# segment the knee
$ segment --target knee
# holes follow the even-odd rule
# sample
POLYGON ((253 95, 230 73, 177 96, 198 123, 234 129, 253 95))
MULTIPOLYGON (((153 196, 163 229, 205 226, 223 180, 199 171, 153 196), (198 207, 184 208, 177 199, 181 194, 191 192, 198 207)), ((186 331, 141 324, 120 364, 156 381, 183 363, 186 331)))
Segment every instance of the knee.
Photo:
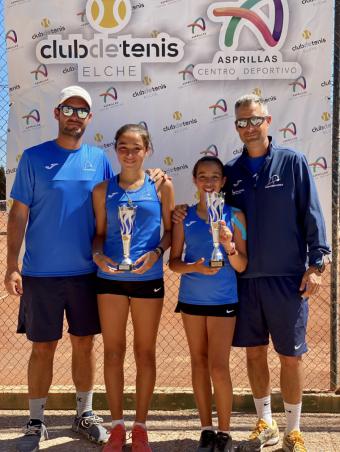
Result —
POLYGON ((246 352, 247 360, 248 365, 256 366, 257 364, 261 364, 261 365, 265 362, 267 362, 267 346, 263 347, 262 346, 260 347, 249 347, 246 352))
POLYGON ((302 356, 289 356, 279 355, 281 364, 282 367, 286 368, 295 369, 299 367, 302 363, 302 356))
POLYGON ((203 372, 209 370, 208 358, 208 354, 204 353, 200 354, 197 354, 193 356, 191 356, 191 366, 193 370, 193 371, 198 372, 202 371, 203 372))
POLYGON ((35 359, 46 360, 53 360, 54 355, 57 345, 58 341, 52 341, 48 342, 34 342, 32 348, 31 356, 35 359))
POLYGON ((73 351, 80 354, 84 354, 88 355, 88 354, 92 353, 94 346, 94 336, 73 336, 72 334, 71 338, 71 342, 73 351))
POLYGON ((104 361, 106 365, 122 367, 124 362, 125 354, 125 348, 123 345, 120 347, 111 348, 104 347, 104 361))
POLYGON ((217 364, 212 364, 210 367, 210 375, 213 382, 213 383, 224 382, 229 379, 230 379, 229 370, 228 366, 222 363, 215 363, 217 364))
POLYGON ((134 353, 137 367, 150 368, 155 368, 156 365, 155 350, 141 350, 137 348, 134 353))

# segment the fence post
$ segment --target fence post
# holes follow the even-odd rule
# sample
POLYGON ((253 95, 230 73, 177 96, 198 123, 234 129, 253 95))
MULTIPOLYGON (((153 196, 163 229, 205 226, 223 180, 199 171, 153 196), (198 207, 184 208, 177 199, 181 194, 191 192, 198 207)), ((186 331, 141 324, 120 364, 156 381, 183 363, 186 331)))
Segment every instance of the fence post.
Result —
POLYGON ((339 196, 340 192, 339 187, 339 173, 340 167, 339 150, 340 139, 339 135, 340 131, 339 122, 339 108, 340 104, 339 97, 339 86, 340 36, 340 5, 338 1, 334 1, 334 42, 333 87, 333 121, 332 144, 332 239, 333 255, 331 270, 330 328, 330 389, 333 390, 338 387, 339 383, 338 372, 338 361, 339 349, 338 345, 339 339, 339 311, 338 307, 340 299, 339 294, 339 286, 340 280, 339 275, 340 269, 339 256, 340 258, 339 247, 339 219, 339 204, 340 206, 339 196))

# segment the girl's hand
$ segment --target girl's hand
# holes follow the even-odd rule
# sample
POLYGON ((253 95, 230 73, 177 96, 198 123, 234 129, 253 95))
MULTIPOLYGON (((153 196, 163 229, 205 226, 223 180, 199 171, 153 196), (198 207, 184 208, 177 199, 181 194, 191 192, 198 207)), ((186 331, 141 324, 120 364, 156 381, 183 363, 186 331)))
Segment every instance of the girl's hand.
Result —
POLYGON ((232 231, 227 227, 225 221, 221 220, 223 221, 220 221, 220 229, 219 240, 221 244, 222 244, 226 251, 228 253, 232 247, 231 244, 233 237, 232 231))
POLYGON ((158 261, 159 257, 156 252, 152 251, 146 253, 136 260, 134 264, 134 267, 138 267, 133 270, 132 269, 132 273, 142 274, 149 270, 154 264, 158 261), (137 266, 141 264, 142 264, 140 267, 137 266))
POLYGON ((98 267, 103 271, 107 273, 121 273, 121 272, 117 270, 117 266, 119 265, 107 256, 103 254, 99 253, 97 253, 93 255, 93 260, 98 267))
POLYGON ((208 266, 204 265, 204 263, 205 259, 202 257, 195 262, 188 265, 192 265, 192 271, 206 275, 213 275, 217 273, 220 269, 221 268, 212 268, 208 266))

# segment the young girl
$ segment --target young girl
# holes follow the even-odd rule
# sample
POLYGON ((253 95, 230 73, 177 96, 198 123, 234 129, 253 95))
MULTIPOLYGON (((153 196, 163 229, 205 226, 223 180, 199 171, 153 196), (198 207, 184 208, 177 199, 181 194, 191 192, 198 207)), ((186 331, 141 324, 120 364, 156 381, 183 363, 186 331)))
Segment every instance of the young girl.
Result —
POLYGON ((229 356, 233 335, 237 310, 237 287, 235 271, 240 272, 244 271, 247 265, 244 216, 241 212, 225 204, 220 233, 220 242, 225 262, 225 266, 219 269, 209 267, 209 262, 213 247, 206 203, 206 192, 220 192, 225 182, 223 175, 223 164, 218 158, 208 156, 200 159, 193 168, 193 179, 199 193, 199 203, 188 208, 188 213, 183 223, 178 223, 173 226, 170 268, 174 271, 182 274, 179 295, 179 301, 175 312, 181 312, 190 352, 191 360, 193 389, 202 427, 199 445, 196 451, 232 451, 232 442, 230 434, 230 419, 232 404, 232 387, 229 369, 229 356), (218 431, 216 435, 212 425, 212 400, 211 379, 213 384, 218 418, 218 431), (186 245, 184 261, 182 257, 184 245, 186 245))
POLYGON ((155 184, 144 171, 143 164, 151 149, 150 137, 146 129, 138 125, 128 124, 118 130, 115 137, 115 147, 121 170, 118 175, 96 186, 93 192, 93 202, 96 219, 96 234, 93 244, 93 252, 94 260, 98 267, 98 303, 104 346, 104 376, 109 406, 112 417, 112 428, 110 438, 102 451, 109 452, 121 452, 126 440, 126 432, 123 417, 123 397, 124 379, 123 368, 126 345, 126 328, 128 315, 130 310, 134 332, 134 352, 137 370, 136 381, 136 416, 132 431, 132 452, 150 452, 145 424, 156 376, 155 353, 155 344, 164 299, 163 268, 163 253, 171 244, 171 214, 174 204, 174 195, 172 183, 168 180, 155 184), (123 204, 137 206, 135 219, 132 235, 130 256, 134 264, 132 271, 117 271, 117 265, 123 260, 123 251, 118 214, 118 207, 123 204), (164 232, 160 237, 161 220, 163 220, 164 232))

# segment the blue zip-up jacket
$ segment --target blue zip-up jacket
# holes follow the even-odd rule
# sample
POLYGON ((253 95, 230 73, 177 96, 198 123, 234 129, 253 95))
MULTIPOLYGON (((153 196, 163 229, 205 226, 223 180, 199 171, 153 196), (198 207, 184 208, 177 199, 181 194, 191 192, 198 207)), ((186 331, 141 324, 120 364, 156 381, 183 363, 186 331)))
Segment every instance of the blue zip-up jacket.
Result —
POLYGON ((302 274, 306 271, 308 253, 308 265, 312 265, 321 261, 323 255, 331 253, 326 240, 325 225, 314 181, 305 156, 291 149, 279 146, 269 137, 270 143, 264 164, 257 175, 253 175, 247 166, 246 161, 248 155, 245 147, 240 156, 225 165, 226 184, 224 188, 227 203, 242 210, 246 216, 247 228, 248 265, 246 271, 240 276, 248 278, 272 276, 286 276, 302 274))

